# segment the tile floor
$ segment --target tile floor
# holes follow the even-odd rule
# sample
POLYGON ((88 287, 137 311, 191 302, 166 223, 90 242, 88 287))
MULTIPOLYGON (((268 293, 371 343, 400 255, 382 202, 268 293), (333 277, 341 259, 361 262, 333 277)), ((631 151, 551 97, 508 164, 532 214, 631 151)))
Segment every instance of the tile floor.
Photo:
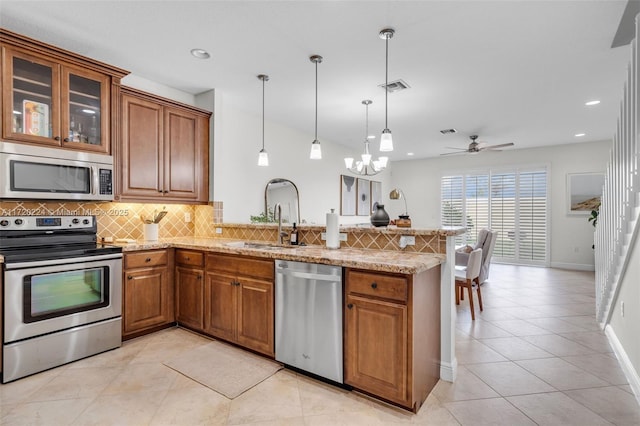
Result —
POLYGON ((0 424, 12 425, 385 425, 408 424, 439 425, 640 425, 640 409, 605 337, 595 322, 593 273, 493 264, 490 281, 483 285, 484 309, 472 323, 466 300, 458 308, 457 336, 458 378, 454 384, 440 381, 417 415, 376 403, 356 393, 343 391, 284 369, 232 401, 166 367, 161 363, 181 353, 207 343, 206 339, 181 329, 167 330, 127 342, 121 348, 26 378, 0 387, 0 424))

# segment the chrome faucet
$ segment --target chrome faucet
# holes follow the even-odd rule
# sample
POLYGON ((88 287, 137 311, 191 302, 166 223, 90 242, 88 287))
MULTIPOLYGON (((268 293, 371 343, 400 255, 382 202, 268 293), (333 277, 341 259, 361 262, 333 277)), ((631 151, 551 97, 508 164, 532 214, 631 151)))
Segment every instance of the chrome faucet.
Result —
POLYGON ((287 234, 286 233, 282 231, 282 208, 280 203, 276 203, 274 207, 275 213, 277 217, 278 225, 278 230, 277 243, 280 245, 284 244, 284 238, 287 234))

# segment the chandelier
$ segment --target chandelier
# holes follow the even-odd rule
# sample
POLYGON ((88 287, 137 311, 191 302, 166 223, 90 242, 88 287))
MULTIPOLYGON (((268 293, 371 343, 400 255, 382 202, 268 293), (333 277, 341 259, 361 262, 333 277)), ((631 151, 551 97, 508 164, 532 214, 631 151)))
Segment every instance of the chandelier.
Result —
POLYGON ((382 156, 377 160, 372 160, 372 156, 370 153, 370 144, 369 140, 370 138, 368 130, 368 108, 372 101, 370 100, 363 100, 362 103, 366 108, 366 127, 365 129, 364 152, 361 156, 361 160, 355 162, 353 157, 344 158, 346 168, 352 173, 364 176, 370 176, 378 174, 386 168, 388 161, 388 157, 382 156))

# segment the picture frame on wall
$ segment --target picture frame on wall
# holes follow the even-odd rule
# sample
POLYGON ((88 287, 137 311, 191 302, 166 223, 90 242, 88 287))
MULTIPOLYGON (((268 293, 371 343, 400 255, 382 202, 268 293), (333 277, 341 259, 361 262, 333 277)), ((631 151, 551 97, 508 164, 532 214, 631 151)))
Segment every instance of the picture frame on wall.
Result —
POLYGON ((356 216, 356 193, 357 195, 356 179, 355 177, 344 175, 340 175, 340 193, 341 197, 340 210, 340 215, 345 216, 356 216))
POLYGON ((357 216, 369 216, 371 213, 371 192, 370 181, 365 179, 357 178, 357 216))
POLYGON ((588 215, 600 205, 601 198, 605 177, 604 173, 571 173, 567 175, 567 214, 574 215, 588 215))

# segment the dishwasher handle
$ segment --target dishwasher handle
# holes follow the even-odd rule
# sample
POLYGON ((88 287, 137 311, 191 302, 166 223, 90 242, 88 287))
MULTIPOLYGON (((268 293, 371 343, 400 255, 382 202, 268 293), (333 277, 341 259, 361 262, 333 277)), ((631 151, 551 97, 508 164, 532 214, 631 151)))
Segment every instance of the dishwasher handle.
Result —
POLYGON ((342 279, 341 275, 337 275, 321 274, 304 272, 278 268, 277 273, 288 276, 299 278, 315 280, 324 281, 333 281, 331 282, 340 281, 342 279))

